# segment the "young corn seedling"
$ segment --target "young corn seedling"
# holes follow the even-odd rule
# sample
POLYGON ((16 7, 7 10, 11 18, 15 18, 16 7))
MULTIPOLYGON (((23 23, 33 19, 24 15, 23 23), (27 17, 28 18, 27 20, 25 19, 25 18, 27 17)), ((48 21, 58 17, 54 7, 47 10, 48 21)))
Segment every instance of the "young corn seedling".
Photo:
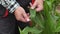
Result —
POLYGON ((28 27, 30 26, 25 27, 22 31, 19 27, 19 29, 21 34, 60 34, 57 32, 60 32, 60 14, 59 14, 55 11, 56 5, 56 3, 59 1, 55 0, 44 0, 44 10, 40 12, 36 12, 36 10, 34 9, 30 9, 30 18, 32 22, 32 26, 28 27))

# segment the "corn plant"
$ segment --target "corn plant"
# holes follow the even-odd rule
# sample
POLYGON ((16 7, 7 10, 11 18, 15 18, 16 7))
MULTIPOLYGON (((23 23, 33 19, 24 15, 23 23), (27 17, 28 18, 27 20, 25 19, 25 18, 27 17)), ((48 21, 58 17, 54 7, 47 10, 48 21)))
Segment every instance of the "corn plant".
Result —
POLYGON ((44 3, 44 10, 43 10, 40 12, 36 12, 36 10, 34 9, 30 9, 30 18, 32 22, 32 26, 28 27, 30 26, 25 27, 22 31, 19 27, 20 33, 21 34, 60 34, 57 32, 60 32, 60 14, 58 13, 57 13, 56 9, 55 9, 58 4, 58 3, 60 0, 56 1, 58 0, 45 0, 44 3))

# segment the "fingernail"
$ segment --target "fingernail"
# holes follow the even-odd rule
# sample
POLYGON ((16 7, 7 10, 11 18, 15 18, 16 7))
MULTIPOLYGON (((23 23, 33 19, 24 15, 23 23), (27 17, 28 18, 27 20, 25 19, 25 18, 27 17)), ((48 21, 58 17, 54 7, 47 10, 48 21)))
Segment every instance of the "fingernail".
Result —
POLYGON ((31 7, 31 9, 34 9, 34 7, 31 7))
POLYGON ((27 19, 27 21, 30 21, 30 19, 27 19))

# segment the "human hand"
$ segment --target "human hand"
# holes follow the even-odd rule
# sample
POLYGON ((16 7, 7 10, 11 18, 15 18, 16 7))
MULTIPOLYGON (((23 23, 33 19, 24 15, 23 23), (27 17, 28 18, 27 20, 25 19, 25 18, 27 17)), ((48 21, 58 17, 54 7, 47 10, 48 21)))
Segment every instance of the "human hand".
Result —
POLYGON ((31 7, 31 9, 36 9, 37 12, 41 11, 42 9, 43 11, 43 0, 34 0, 36 1, 32 4, 33 3, 30 3, 31 7))
POLYGON ((19 21, 26 22, 30 21, 30 20, 24 9, 21 7, 19 7, 15 10, 14 14, 17 20, 19 21))

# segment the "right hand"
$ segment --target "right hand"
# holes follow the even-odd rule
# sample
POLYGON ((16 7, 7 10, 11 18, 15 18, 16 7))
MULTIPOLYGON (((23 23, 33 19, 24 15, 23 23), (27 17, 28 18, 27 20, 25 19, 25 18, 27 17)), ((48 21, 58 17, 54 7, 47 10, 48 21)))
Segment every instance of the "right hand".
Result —
POLYGON ((26 22, 30 21, 30 20, 24 9, 21 7, 19 7, 15 10, 14 14, 17 20, 19 21, 26 22))

